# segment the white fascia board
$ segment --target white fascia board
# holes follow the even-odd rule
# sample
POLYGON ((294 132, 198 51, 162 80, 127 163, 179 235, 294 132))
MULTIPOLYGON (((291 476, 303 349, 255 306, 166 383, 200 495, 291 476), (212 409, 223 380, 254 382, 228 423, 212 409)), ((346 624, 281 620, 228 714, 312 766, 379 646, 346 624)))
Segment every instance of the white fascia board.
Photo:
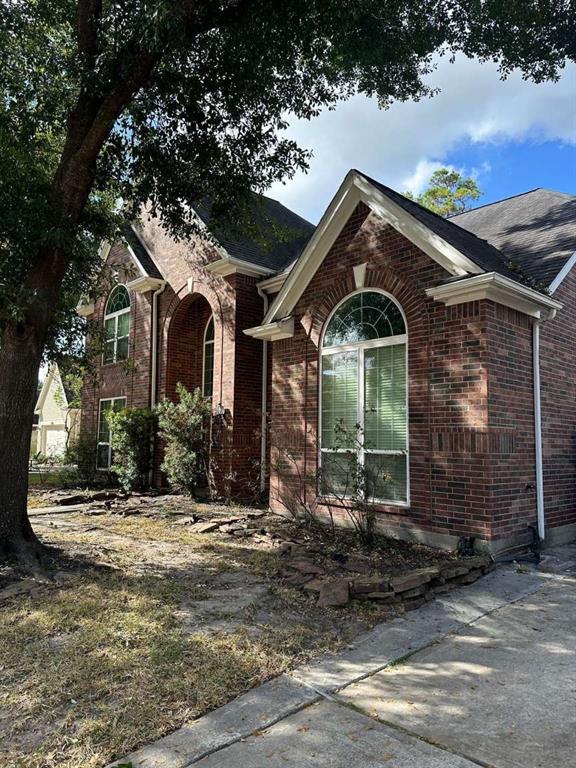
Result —
POLYGON ((563 305, 559 302, 541 293, 497 273, 491 272, 427 289, 426 294, 434 300, 441 302, 448 306, 484 299, 493 301, 517 310, 532 317, 539 319, 553 317, 563 305))
POLYGON ((289 315, 358 204, 362 202, 454 276, 463 276, 469 274, 481 274, 484 270, 424 225, 378 190, 359 173, 350 170, 321 219, 314 233, 269 310, 264 320, 264 324, 274 321, 278 317, 289 315))
POLYGON ((269 310, 264 320, 263 325, 270 323, 279 317, 289 315, 326 255, 345 225, 360 199, 357 188, 354 187, 355 171, 350 171, 345 178, 336 194, 323 215, 312 236, 269 310))
POLYGON ((566 277, 575 265, 576 263, 576 250, 572 255, 567 261, 564 266, 561 270, 557 275, 550 285, 548 289, 552 295, 555 292, 566 277))
POLYGON ((290 273, 288 272, 283 272, 261 281, 257 284, 257 288, 268 294, 278 293, 288 278, 290 273))
POLYGON ((205 265, 205 269, 210 273, 219 275, 224 277, 235 274, 240 274, 257 277, 268 276, 273 274, 273 270, 227 255, 216 261, 205 265))
POLYGON ((135 279, 127 283, 126 287, 130 290, 136 293, 143 294, 153 290, 157 290, 166 284, 166 281, 158 278, 150 277, 146 275, 135 279))
POLYGON ((430 230, 423 224, 362 177, 358 177, 354 180, 356 185, 362 192, 364 202, 383 218, 388 223, 454 276, 462 276, 468 274, 482 274, 484 270, 442 238, 430 230))
POLYGON ((293 337, 294 333, 294 317, 289 317, 273 322, 243 330, 245 334, 253 338, 266 341, 276 341, 293 337))

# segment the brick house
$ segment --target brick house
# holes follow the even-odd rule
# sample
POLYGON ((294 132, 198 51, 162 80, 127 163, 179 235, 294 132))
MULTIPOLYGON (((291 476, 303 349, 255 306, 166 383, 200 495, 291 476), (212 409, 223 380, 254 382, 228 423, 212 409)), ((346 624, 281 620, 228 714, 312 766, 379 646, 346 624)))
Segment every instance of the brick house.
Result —
MULTIPOLYGON (((118 276, 111 293, 79 310, 105 326, 104 351, 94 379, 85 383, 82 428, 99 442, 99 465, 105 468, 110 456, 104 412, 119 405, 143 406, 174 395, 176 382, 204 389, 223 425, 213 442, 221 466, 239 493, 260 462, 260 486, 268 488, 272 510, 283 512, 290 498, 305 502, 319 513, 345 519, 346 463, 351 455, 369 474, 379 528, 388 533, 451 548, 464 536, 496 552, 528 543, 537 536, 553 543, 576 537, 576 268, 576 198, 540 188, 445 220, 357 171, 350 171, 316 228, 267 197, 256 215, 268 234, 265 242, 216 231, 215 242, 200 239, 176 244, 155 220, 136 227, 103 254, 118 276), (335 439, 342 426, 361 436, 352 443, 335 439)), ((155 480, 162 482, 157 447, 155 480)))

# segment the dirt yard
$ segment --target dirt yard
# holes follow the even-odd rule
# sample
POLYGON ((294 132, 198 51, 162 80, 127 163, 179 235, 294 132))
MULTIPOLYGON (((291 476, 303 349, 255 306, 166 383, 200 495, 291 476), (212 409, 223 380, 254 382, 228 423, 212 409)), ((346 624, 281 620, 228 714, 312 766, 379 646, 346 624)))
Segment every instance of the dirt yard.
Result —
POLYGON ((19 578, 9 567, 0 572, 0 765, 12 768, 95 768, 154 739, 310 657, 345 644, 358 633, 394 615, 398 607, 354 600, 342 608, 318 608, 318 593, 297 588, 315 575, 302 573, 302 560, 293 560, 293 571, 286 567, 286 559, 305 552, 309 568, 328 577, 347 571, 367 574, 376 569, 396 573, 449 560, 451 556, 419 546, 383 540, 369 556, 357 550, 351 537, 343 535, 334 541, 319 534, 309 534, 260 510, 198 504, 176 496, 85 499, 61 506, 64 494, 52 491, 31 498, 32 525, 45 543, 54 549, 56 575, 48 583, 19 578))

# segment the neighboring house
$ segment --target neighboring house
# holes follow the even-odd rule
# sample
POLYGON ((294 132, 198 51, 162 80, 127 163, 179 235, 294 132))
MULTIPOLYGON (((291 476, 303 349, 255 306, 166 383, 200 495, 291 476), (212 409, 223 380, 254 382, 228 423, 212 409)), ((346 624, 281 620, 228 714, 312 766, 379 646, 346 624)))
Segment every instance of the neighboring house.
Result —
POLYGON ((69 406, 71 396, 64 385, 57 364, 52 364, 49 369, 41 387, 35 409, 35 416, 33 430, 35 434, 35 452, 44 454, 48 456, 62 456, 68 445, 78 437, 80 428, 80 410, 69 406))
MULTIPOLYGON (((96 375, 84 384, 83 428, 99 442, 98 465, 107 468, 111 452, 105 414, 111 407, 148 405, 165 396, 173 399, 177 382, 202 389, 221 418, 212 439, 220 484, 232 478, 238 492, 249 480, 262 456, 261 485, 269 487, 271 508, 282 513, 290 496, 344 520, 343 502, 326 491, 338 484, 340 465, 333 427, 361 425, 364 441, 357 460, 383 477, 375 491, 378 526, 393 535, 414 538, 439 546, 455 547, 460 537, 473 537, 494 552, 530 542, 534 534, 553 542, 576 537, 576 268, 576 198, 540 188, 445 220, 357 171, 350 171, 316 228, 273 201, 263 197, 268 243, 215 232, 216 244, 198 239, 175 243, 154 219, 134 228, 103 254, 120 279, 111 292, 79 310, 104 327, 106 340, 96 375), (285 227, 292 236, 279 238, 273 223, 285 227), (292 461, 281 460, 287 450, 292 461)), ((156 482, 160 483, 160 446, 155 446, 156 482)))

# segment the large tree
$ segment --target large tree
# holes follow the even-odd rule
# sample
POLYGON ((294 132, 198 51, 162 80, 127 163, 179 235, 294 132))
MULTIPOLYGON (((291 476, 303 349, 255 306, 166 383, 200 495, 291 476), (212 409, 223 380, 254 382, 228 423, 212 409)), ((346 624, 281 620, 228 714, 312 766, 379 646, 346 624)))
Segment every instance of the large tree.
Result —
POLYGON ((433 172, 424 191, 416 196, 407 191, 406 196, 443 217, 447 217, 467 210, 481 197, 482 193, 475 180, 471 177, 464 177, 456 170, 445 168, 440 168, 433 172))
POLYGON ((72 307, 98 271, 98 243, 119 225, 118 201, 123 200, 122 216, 132 216, 145 201, 176 237, 191 232, 189 204, 209 194, 216 212, 241 204, 250 188, 260 190, 306 166, 307 153, 281 135, 288 114, 311 119, 323 108, 357 91, 377 96, 383 106, 395 99, 416 99, 429 93, 421 78, 431 70, 434 55, 459 53, 498 61, 504 75, 516 67, 534 81, 556 77, 566 58, 574 55, 572 0, 314 0, 23 0, 0 0, 0 550, 28 559, 38 558, 42 550, 26 517, 27 461, 38 370, 43 356, 70 344, 79 331, 72 307))

